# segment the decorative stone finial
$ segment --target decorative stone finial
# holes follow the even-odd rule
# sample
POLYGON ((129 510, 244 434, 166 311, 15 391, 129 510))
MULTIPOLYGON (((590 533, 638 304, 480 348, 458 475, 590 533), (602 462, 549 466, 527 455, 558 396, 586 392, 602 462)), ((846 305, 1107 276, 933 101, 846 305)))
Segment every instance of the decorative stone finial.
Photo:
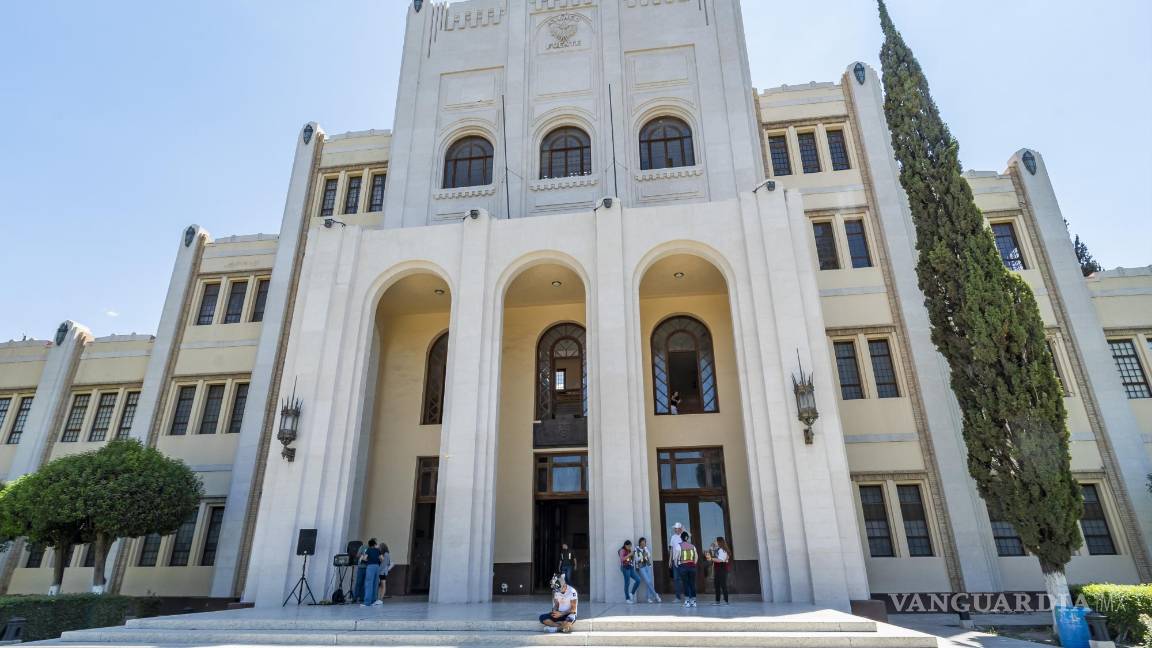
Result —
POLYGON ((865 82, 866 68, 861 62, 857 62, 853 68, 853 72, 856 79, 861 86, 865 82))
POLYGON ((1037 171, 1037 165, 1035 156, 1032 151, 1026 150, 1022 156, 1022 162, 1030 174, 1035 175, 1037 171))

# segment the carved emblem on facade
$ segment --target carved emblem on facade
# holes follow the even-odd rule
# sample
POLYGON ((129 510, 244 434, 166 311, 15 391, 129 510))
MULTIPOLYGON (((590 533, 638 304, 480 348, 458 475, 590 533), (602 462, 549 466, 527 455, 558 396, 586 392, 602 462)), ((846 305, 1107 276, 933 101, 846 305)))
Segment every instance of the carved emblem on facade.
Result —
POLYGON ((550 33, 553 38, 553 42, 547 45, 547 49, 551 50, 568 48, 582 45, 582 41, 575 39, 579 31, 580 18, 577 14, 563 13, 549 20, 548 27, 550 33))
POLYGON ((56 331, 55 340, 56 346, 61 346, 64 342, 67 334, 70 328, 68 321, 61 323, 56 331))

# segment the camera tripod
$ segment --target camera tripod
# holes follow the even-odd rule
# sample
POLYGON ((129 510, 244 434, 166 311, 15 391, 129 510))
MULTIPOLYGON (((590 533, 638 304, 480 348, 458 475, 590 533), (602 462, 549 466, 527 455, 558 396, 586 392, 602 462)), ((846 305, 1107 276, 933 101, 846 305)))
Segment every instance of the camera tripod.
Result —
POLYGON ((304 553, 304 560, 301 575, 296 584, 283 603, 282 607, 286 606, 289 601, 295 598, 299 607, 306 595, 311 601, 311 605, 317 604, 307 579, 306 573, 308 554, 304 553))

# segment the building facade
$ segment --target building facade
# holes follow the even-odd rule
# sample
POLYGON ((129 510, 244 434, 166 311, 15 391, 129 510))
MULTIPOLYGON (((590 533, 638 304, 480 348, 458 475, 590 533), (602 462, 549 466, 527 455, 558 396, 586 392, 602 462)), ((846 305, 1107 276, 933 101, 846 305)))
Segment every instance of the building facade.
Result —
MULTIPOLYGON (((52 340, 0 343, 0 473, 17 478, 50 459, 129 435, 186 461, 204 480, 206 500, 176 534, 125 540, 112 551, 110 588, 123 593, 232 598, 279 606, 300 573, 294 547, 299 529, 318 529, 317 556, 308 569, 312 585, 332 583, 331 559, 353 539, 381 538, 396 562, 389 588, 447 603, 541 592, 566 541, 579 558, 576 582, 598 600, 621 600, 615 551, 625 539, 648 537, 658 559, 674 522, 683 522, 702 547, 724 535, 736 553, 735 590, 773 601, 837 605, 883 593, 1042 591, 1038 561, 1026 555, 1011 525, 991 518, 967 473, 958 411, 943 360, 933 348, 915 272, 914 232, 885 127, 880 79, 869 66, 853 62, 838 81, 753 90, 738 0, 472 0, 409 6, 394 128, 330 135, 311 122, 300 131, 279 234, 215 239, 195 225, 182 233, 157 335, 96 337, 80 324, 64 322, 52 340), (808 434, 797 416, 793 378, 812 374, 819 417, 808 434), (299 403, 297 438, 278 440, 282 407, 299 403)), ((1026 279, 1038 299, 1067 398, 1074 470, 1085 491, 1084 546, 1068 565, 1069 582, 1135 582, 1151 578, 1152 503, 1143 485, 1152 468, 1152 267, 1081 275, 1041 154, 1022 149, 1002 171, 966 173, 1006 265, 1026 279)), ((0 583, 12 594, 47 590, 53 560, 69 560, 63 590, 83 591, 92 574, 86 546, 65 558, 17 542, 5 555, 0 583)))

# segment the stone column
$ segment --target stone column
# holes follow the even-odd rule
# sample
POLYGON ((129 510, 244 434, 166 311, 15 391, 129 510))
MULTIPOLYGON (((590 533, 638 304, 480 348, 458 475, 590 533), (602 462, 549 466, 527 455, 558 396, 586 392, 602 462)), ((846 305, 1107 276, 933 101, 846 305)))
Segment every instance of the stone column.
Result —
POLYGON ((930 324, 916 273, 915 231, 906 196, 899 182, 899 175, 884 114, 881 83, 876 71, 865 65, 865 81, 859 84, 850 68, 844 77, 864 158, 860 163, 871 177, 876 221, 881 230, 891 268, 899 311, 892 315, 903 321, 917 382, 923 398, 925 419, 935 453, 935 457, 925 457, 925 462, 935 462, 948 515, 951 520, 965 590, 972 592, 999 591, 1001 579, 987 511, 967 470, 967 449, 963 439, 961 414, 950 385, 948 365, 930 340, 930 324))
POLYGON ((297 145, 265 308, 265 312, 253 367, 241 430, 238 441, 219 539, 211 592, 214 597, 238 596, 238 569, 251 519, 250 508, 259 505, 252 495, 259 471, 260 450, 276 409, 274 386, 278 377, 274 372, 282 357, 283 344, 287 336, 291 312, 289 306, 294 294, 300 253, 306 228, 312 172, 325 134, 315 123, 309 123, 297 137, 297 145))

